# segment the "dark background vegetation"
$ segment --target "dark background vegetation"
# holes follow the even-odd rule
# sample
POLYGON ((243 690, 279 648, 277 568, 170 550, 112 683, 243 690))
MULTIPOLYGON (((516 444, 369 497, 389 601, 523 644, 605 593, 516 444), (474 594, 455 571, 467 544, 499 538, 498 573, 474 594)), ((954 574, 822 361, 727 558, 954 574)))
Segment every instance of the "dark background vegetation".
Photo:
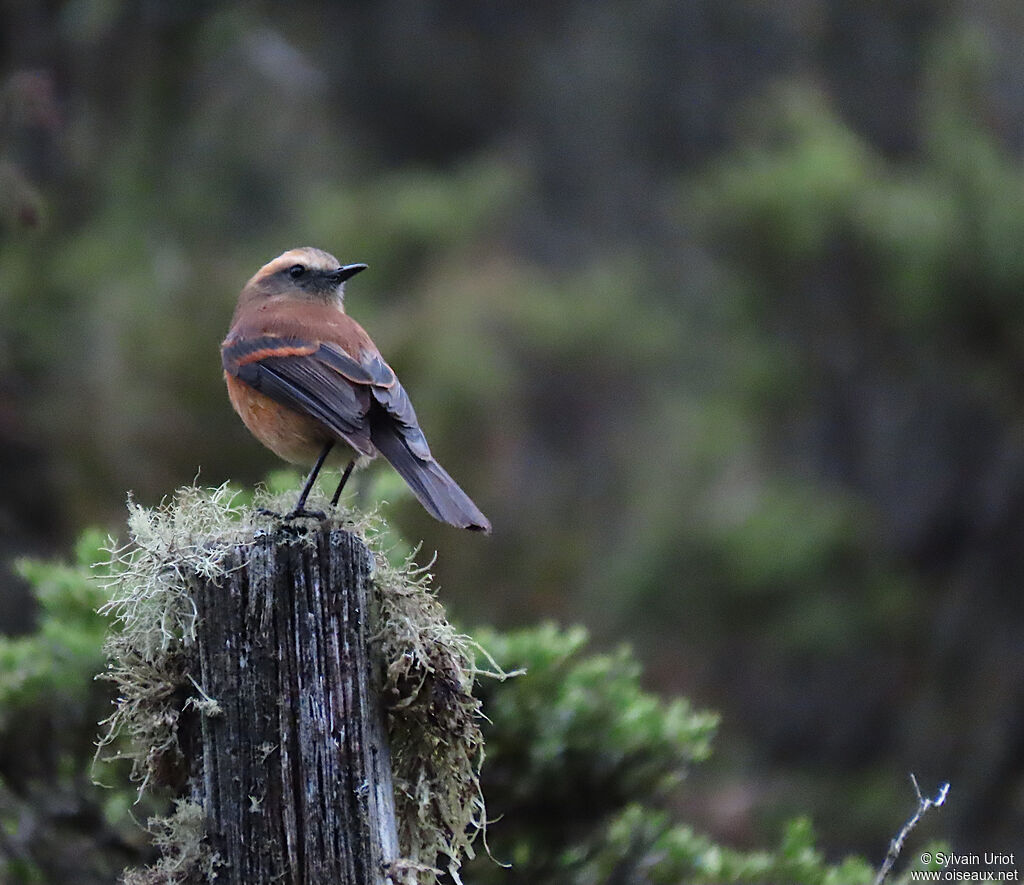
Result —
MULTIPOLYGON (((495 523, 490 540, 439 527, 407 499, 393 513, 405 534, 436 550, 443 598, 461 623, 519 627, 546 619, 587 625, 600 648, 631 642, 646 666, 645 686, 723 714, 714 756, 681 799, 692 823, 738 846, 754 845, 793 813, 810 813, 827 854, 880 853, 911 801, 907 771, 929 786, 952 781, 949 805, 929 827, 963 851, 1018 850, 1024 822, 1024 607, 1021 603, 1024 505, 1024 7, 1018 0, 707 2, 393 0, 315 4, 85 0, 4 3, 0 16, 0 630, 17 634, 33 624, 26 586, 8 565, 18 553, 62 553, 87 524, 121 531, 127 490, 148 505, 189 481, 255 483, 278 464, 246 432, 226 401, 217 353, 239 288, 260 265, 288 247, 311 244, 372 267, 349 285, 348 302, 409 388, 436 453, 495 523)), ((5 746, 3 776, 23 763, 5 746)))

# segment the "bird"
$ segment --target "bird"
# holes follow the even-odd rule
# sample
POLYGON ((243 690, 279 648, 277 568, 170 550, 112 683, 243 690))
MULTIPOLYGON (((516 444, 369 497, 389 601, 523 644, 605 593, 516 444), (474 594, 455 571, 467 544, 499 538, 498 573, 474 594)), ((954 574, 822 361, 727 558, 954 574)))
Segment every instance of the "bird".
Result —
POLYGON ((241 290, 227 336, 221 345, 222 365, 230 401, 247 428, 261 443, 290 464, 313 465, 294 509, 284 517, 287 521, 303 517, 325 518, 322 512, 305 509, 308 496, 324 463, 347 463, 330 504, 334 508, 353 469, 381 454, 400 474, 422 505, 434 518, 457 527, 489 533, 492 527, 486 516, 434 458, 407 393, 365 330, 345 310, 345 282, 368 268, 364 263, 341 264, 334 256, 316 247, 291 248, 260 268, 241 290))

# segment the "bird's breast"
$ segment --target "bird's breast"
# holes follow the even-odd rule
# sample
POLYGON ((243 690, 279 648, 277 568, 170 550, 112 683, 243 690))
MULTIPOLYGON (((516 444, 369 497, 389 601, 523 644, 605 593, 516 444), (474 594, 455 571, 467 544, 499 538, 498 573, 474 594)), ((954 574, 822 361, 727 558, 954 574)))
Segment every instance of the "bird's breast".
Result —
POLYGON ((284 460, 294 464, 309 465, 314 462, 326 443, 334 438, 321 423, 278 403, 225 372, 225 378, 231 403, 250 432, 264 445, 284 460))

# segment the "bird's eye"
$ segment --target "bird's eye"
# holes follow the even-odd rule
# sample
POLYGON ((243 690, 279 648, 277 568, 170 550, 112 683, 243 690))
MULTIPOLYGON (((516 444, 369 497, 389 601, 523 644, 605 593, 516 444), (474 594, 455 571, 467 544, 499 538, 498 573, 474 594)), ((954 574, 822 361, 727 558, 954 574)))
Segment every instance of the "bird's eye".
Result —
POLYGON ((288 272, 289 276, 294 280, 300 279, 306 272, 306 267, 300 264, 296 264, 289 269, 288 272))

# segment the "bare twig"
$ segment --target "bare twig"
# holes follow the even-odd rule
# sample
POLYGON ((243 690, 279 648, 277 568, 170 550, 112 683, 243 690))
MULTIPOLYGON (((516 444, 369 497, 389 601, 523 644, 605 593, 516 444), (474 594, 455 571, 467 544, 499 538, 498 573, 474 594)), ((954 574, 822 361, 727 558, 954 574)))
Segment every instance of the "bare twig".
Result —
POLYGON ((941 806, 945 801, 950 787, 949 783, 942 784, 934 798, 925 797, 922 793, 915 775, 911 773, 910 777, 918 800, 918 806, 914 814, 903 826, 895 838, 891 840, 888 852, 875 880, 873 885, 882 885, 890 873, 902 850, 905 841, 924 815, 930 808, 941 806))

